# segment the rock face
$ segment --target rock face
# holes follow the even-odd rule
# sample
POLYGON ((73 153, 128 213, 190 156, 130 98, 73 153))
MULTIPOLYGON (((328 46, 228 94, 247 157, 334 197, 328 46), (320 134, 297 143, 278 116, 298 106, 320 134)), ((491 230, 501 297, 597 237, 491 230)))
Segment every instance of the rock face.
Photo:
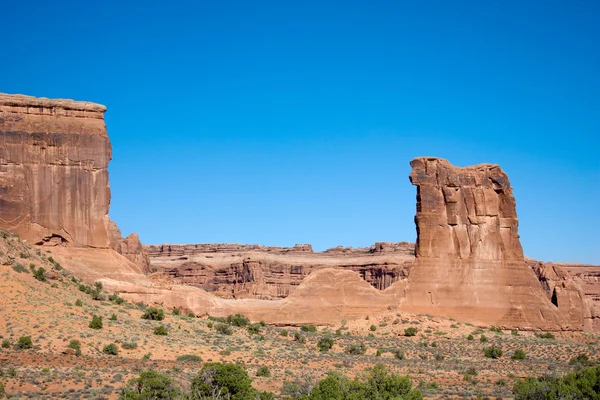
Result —
POLYGON ((287 298, 312 272, 326 268, 338 268, 353 271, 375 288, 383 290, 400 280, 406 278, 413 259, 414 245, 410 243, 387 243, 381 242, 371 247, 354 249, 339 247, 320 253, 313 252, 311 245, 297 245, 291 248, 231 244, 203 245, 155 245, 147 247, 153 270, 165 275, 172 282, 199 287, 220 297, 240 299, 245 298, 268 299, 287 298))
POLYGON ((66 242, 75 246, 107 247, 109 243, 107 229, 110 194, 107 169, 111 156, 111 148, 103 118, 106 108, 98 104, 59 100, 39 99, 27 96, 0 94, 0 226, 8 229, 30 242, 39 243, 49 240, 66 242))
POLYGON ((111 146, 104 121, 105 107, 98 104, 68 100, 53 100, 28 96, 0 94, 0 226, 13 232, 31 243, 42 245, 64 245, 70 247, 114 248, 143 269, 148 269, 149 262, 136 235, 122 239, 119 230, 109 218, 110 192, 107 167, 111 157, 111 146))
POLYGON ((423 157, 412 160, 411 183, 417 187, 417 211, 415 219, 417 229, 416 260, 410 271, 406 297, 401 307, 410 311, 429 313, 508 327, 521 327, 581 329, 583 321, 580 315, 561 320, 557 307, 549 301, 533 271, 526 266, 519 238, 515 201, 508 177, 498 165, 483 164, 464 168, 454 167, 444 159, 423 157))

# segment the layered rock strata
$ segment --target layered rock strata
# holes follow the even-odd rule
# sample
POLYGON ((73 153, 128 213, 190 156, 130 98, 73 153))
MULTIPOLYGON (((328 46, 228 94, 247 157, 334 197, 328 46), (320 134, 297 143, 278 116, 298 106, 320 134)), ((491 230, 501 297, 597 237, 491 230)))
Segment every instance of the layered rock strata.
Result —
POLYGON ((29 242, 40 245, 63 245, 69 247, 113 248, 144 269, 148 268, 148 260, 136 235, 123 239, 115 224, 109 220, 110 191, 108 177, 108 164, 111 159, 112 150, 104 121, 105 106, 93 103, 68 100, 53 100, 20 95, 0 94, 0 227, 10 230, 29 242))
POLYGON ((291 248, 273 247, 264 247, 255 245, 222 244, 210 245, 206 244, 190 245, 155 245, 147 247, 153 270, 168 277, 172 282, 199 287, 220 297, 240 299, 245 298, 272 299, 288 297, 310 273, 325 268, 339 268, 356 272, 360 277, 379 290, 384 290, 399 280, 406 278, 413 258, 414 245, 406 242, 398 243, 380 242, 369 248, 334 248, 321 253, 313 252, 311 245, 297 245, 291 248))
POLYGON ((421 157, 411 161, 412 170, 409 181, 417 187, 417 209, 415 220, 417 230, 416 259, 410 271, 409 281, 402 307, 413 312, 426 312, 466 320, 486 322, 506 327, 522 327, 580 329, 584 326, 585 312, 563 318, 555 305, 550 302, 532 269, 526 265, 518 233, 518 223, 515 201, 508 177, 498 165, 484 164, 462 168, 454 167, 444 159, 421 157))

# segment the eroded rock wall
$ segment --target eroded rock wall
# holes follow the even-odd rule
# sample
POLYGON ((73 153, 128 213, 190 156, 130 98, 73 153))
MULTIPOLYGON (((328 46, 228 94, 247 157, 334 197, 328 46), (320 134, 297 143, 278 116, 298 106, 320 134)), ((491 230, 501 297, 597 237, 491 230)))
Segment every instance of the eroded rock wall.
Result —
POLYGON ((399 243, 379 242, 369 248, 354 248, 339 247, 320 252, 313 252, 311 245, 297 245, 290 248, 232 244, 158 245, 147 246, 153 270, 166 276, 173 282, 199 287, 220 297, 241 299, 246 298, 269 299, 285 298, 292 294, 307 276, 317 270, 328 268, 338 268, 355 272, 363 279, 377 289, 384 290, 396 282, 407 277, 409 267, 413 260, 414 244, 403 242, 399 243))
POLYGON ((27 96, 0 94, 0 225, 30 242, 39 243, 49 239, 64 241, 76 246, 108 247, 109 243, 107 229, 110 194, 107 169, 111 156, 111 148, 103 117, 106 108, 99 104, 61 100, 39 99, 27 96))
POLYGON ((463 168, 454 167, 444 159, 423 157, 411 161, 412 171, 410 175, 411 183, 417 187, 417 210, 415 218, 417 229, 416 260, 410 271, 406 296, 402 307, 415 312, 429 312, 468 321, 478 321, 509 327, 522 327, 579 329, 583 328, 584 312, 562 319, 557 307, 550 302, 532 269, 526 265, 519 239, 515 201, 508 177, 498 165, 484 164, 463 168))

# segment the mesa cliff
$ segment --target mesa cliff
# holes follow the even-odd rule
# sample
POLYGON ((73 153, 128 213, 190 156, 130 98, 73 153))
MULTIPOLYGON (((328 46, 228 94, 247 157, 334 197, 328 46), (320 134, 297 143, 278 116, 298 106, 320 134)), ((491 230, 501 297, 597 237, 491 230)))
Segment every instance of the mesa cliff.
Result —
POLYGON ((113 153, 104 121, 105 106, 93 103, 59 99, 53 100, 28 96, 0 94, 0 227, 10 230, 29 242, 40 245, 99 248, 113 248, 117 250, 126 250, 122 253, 143 269, 148 269, 148 260, 142 255, 133 253, 142 249, 136 235, 123 240, 115 224, 109 219, 110 192, 107 167, 113 153))

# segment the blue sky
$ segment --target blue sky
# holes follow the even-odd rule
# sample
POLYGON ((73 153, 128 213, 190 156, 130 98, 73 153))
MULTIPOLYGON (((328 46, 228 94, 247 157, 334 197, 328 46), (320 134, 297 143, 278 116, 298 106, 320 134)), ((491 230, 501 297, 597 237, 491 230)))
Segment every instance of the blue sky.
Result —
POLYGON ((265 1, 108 1, 99 2, 63 1, 6 2, 2 7, 2 44, 0 68, 0 91, 98 102, 107 105, 106 121, 114 150, 110 170, 112 193, 111 216, 126 234, 136 230, 144 243, 236 242, 286 246, 309 242, 318 250, 338 245, 367 246, 376 241, 414 241, 415 188, 408 183, 409 161, 416 156, 435 155, 461 166, 484 162, 499 163, 509 175, 517 198, 521 237, 526 255, 543 260, 600 263, 600 160, 600 3, 593 1, 305 1, 299 2, 265 1))

